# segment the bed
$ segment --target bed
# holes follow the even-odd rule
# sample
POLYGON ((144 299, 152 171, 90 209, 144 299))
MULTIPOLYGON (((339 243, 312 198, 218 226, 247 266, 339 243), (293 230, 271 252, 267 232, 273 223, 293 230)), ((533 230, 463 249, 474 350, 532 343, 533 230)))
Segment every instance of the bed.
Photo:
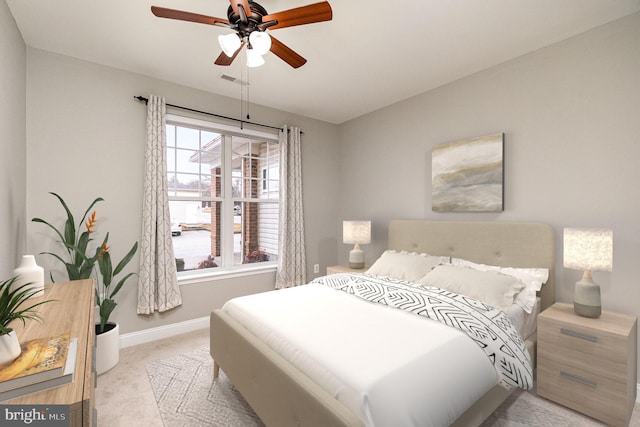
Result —
MULTIPOLYGON (((294 356, 273 345, 268 338, 258 338, 252 326, 246 323, 244 318, 225 305, 225 309, 216 310, 211 313, 211 335, 210 350, 214 363, 214 377, 221 368, 266 425, 278 426, 355 426, 374 425, 350 400, 345 403, 344 393, 336 397, 336 391, 326 384, 318 372, 312 372, 294 356)), ((552 229, 548 225, 532 223, 489 222, 460 222, 395 220, 390 222, 388 229, 388 252, 427 254, 492 266, 518 268, 539 268, 548 270, 548 279, 537 294, 537 308, 541 311, 551 305, 555 299, 554 276, 554 237, 552 229)), ((471 426, 480 424, 513 392, 497 384, 489 387, 473 398, 450 424, 457 426, 471 426)), ((524 342, 531 361, 535 362, 535 333, 524 342)), ((288 295, 282 291, 267 292, 268 296, 288 295)), ((370 404, 375 400, 367 395, 364 402, 370 404)), ((316 290, 319 299, 328 292, 316 290)), ((395 375, 395 379, 403 379, 402 375, 395 375)), ((388 393, 382 399, 389 399, 388 393)))

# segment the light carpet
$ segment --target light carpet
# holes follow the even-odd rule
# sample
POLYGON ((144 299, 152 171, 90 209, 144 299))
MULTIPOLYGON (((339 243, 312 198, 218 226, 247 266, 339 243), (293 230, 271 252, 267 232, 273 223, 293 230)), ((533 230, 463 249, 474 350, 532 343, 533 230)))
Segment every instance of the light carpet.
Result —
POLYGON ((221 370, 217 380, 213 382, 212 361, 208 348, 204 348, 196 351, 175 356, 168 359, 157 361, 146 365, 147 372, 163 422, 165 427, 222 427, 237 426, 256 427, 264 425, 221 370))
MULTIPOLYGON (((221 370, 218 380, 213 381, 212 362, 208 348, 198 350, 147 364, 146 369, 165 427, 230 427, 256 427, 264 425, 221 370)), ((537 397, 535 393, 516 390, 482 425, 482 427, 546 427, 603 426, 603 424, 542 398, 537 397)), ((630 426, 640 426, 637 403, 630 426)))

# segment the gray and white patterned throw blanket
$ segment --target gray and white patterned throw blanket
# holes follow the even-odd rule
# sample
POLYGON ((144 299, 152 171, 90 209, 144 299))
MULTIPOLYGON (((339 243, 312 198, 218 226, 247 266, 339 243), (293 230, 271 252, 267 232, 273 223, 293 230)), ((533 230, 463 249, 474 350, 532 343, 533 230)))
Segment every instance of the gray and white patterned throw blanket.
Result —
POLYGON ((367 301, 402 310, 440 322, 463 331, 481 347, 492 363, 500 379, 499 384, 507 389, 518 387, 526 390, 531 389, 533 382, 532 368, 529 354, 521 337, 505 313, 472 298, 439 288, 399 280, 388 277, 370 276, 358 274, 340 273, 317 278, 311 282, 325 285, 358 297, 367 301))

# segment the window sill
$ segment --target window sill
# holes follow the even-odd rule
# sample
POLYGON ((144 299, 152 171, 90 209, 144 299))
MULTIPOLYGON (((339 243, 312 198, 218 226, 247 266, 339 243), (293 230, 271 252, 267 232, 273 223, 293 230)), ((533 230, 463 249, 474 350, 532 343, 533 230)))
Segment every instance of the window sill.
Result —
POLYGON ((268 272, 276 271, 277 267, 277 262, 268 262, 258 263, 254 266, 246 266, 231 268, 218 268, 205 272, 188 272, 178 273, 178 284, 181 285, 200 284, 205 282, 246 276, 250 275, 261 274, 268 272))

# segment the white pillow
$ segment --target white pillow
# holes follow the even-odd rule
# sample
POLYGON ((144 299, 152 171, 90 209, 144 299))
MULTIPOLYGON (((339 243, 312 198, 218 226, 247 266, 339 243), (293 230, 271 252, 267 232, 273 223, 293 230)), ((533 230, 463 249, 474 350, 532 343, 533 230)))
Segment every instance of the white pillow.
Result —
POLYGON ((508 314, 516 296, 525 286, 521 281, 513 277, 495 271, 483 271, 449 265, 437 266, 417 282, 430 286, 441 288, 479 300, 508 314))
POLYGON ((449 257, 432 256, 427 254, 410 253, 405 251, 398 252, 393 250, 386 250, 364 274, 392 277, 397 279, 415 282, 421 278, 435 267, 435 266, 449 262, 449 257))
POLYGON ((525 268, 503 267, 474 263, 467 260, 456 258, 451 258, 451 265, 461 266, 481 271, 496 271, 516 278, 525 284, 525 288, 518 295, 514 303, 519 305, 527 313, 532 313, 536 303, 536 292, 540 291, 543 284, 547 282, 549 275, 549 270, 545 268, 525 268))

